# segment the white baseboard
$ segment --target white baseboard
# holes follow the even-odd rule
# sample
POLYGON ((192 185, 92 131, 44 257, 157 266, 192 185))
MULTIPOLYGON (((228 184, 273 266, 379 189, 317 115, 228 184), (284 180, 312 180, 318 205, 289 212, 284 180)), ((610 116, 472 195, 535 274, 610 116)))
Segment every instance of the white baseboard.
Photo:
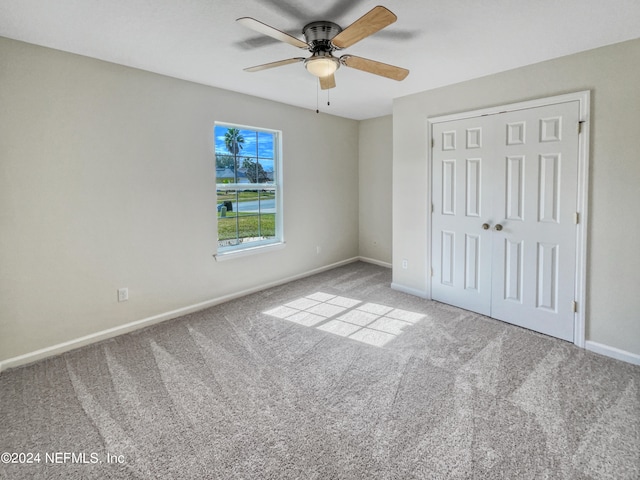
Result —
MULTIPOLYGON (((374 264, 391 269, 391 264, 364 257, 353 257, 348 259, 252 288, 167 312, 88 335, 15 357, 0 361, 0 372, 12 368, 27 364, 94 343, 111 338, 168 320, 176 318, 238 298, 335 268, 358 261, 374 264)), ((640 355, 622 350, 617 348, 591 341, 585 341, 585 348, 590 351, 635 365, 640 365, 640 355)), ((405 286, 397 283, 391 283, 391 289, 428 299, 429 295, 424 291, 405 286)))
POLYGON ((617 348, 591 341, 585 341, 585 348, 590 351, 632 364, 636 365, 640 365, 640 355, 625 351, 617 348))
POLYGON ((255 287, 160 314, 101 331, 75 339, 4 360, 0 362, 0 372, 12 368, 31 363, 94 343, 147 327, 164 321, 176 318, 263 290, 297 280, 360 260, 360 257, 355 257, 314 269, 309 271, 255 287))
POLYGON ((429 294, 425 291, 409 287, 396 283, 392 283, 391 288, 398 291, 416 296, 426 299, 430 299, 429 294))
POLYGON ((360 261, 377 265, 383 267, 388 268, 392 268, 392 264, 390 263, 367 257, 359 256, 361 257, 358 257, 360 261))

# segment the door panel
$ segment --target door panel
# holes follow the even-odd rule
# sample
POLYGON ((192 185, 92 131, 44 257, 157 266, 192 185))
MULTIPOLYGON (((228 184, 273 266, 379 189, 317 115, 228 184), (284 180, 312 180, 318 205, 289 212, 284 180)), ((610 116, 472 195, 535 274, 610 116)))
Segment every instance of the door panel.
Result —
POLYGON ((505 218, 516 221, 523 221, 525 168, 525 157, 521 155, 511 156, 506 158, 506 199, 505 218))
POLYGON ((550 154, 546 155, 540 155, 539 160, 539 188, 538 195, 539 203, 538 214, 540 222, 547 222, 558 223, 560 185, 559 181, 560 159, 560 154, 550 154))
POLYGON ((454 272, 455 268, 455 257, 456 253, 455 244, 455 232, 447 231, 442 231, 442 245, 441 274, 440 281, 442 285, 450 286, 454 286, 454 280, 455 276, 454 272))
POLYGON ((557 280, 558 278, 558 250, 559 246, 555 244, 538 243, 536 279, 537 277, 537 297, 536 304, 537 308, 553 313, 558 313, 558 308, 557 302, 558 290, 557 280))
POLYGON ((500 278, 504 295, 503 300, 510 301, 522 305, 523 297, 522 291, 523 283, 523 261, 524 241, 514 241, 510 239, 504 239, 504 272, 496 271, 492 274, 500 278))
POLYGON ((442 215, 456 215, 456 160, 452 160, 446 160, 442 162, 442 215))
POLYGON ((465 290, 469 290, 477 292, 479 290, 480 280, 479 276, 480 270, 479 259, 480 261, 480 239, 479 235, 465 234, 465 271, 464 284, 465 290))
POLYGON ((466 159, 466 190, 465 194, 466 202, 466 217, 480 217, 480 192, 481 166, 482 160, 479 158, 466 159))

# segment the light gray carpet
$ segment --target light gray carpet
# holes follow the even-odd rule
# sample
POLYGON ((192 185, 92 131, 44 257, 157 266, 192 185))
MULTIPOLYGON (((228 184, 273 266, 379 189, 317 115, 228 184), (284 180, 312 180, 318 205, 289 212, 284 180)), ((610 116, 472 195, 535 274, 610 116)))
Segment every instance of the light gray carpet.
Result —
POLYGON ((165 479, 373 479, 640 479, 640 368, 575 348, 570 344, 448 306, 390 290, 390 270, 363 263, 356 263, 27 366, 0 374, 0 452, 40 453, 40 464, 0 464, 1 479, 165 479), (118 457, 123 463, 107 463, 107 454, 118 457))

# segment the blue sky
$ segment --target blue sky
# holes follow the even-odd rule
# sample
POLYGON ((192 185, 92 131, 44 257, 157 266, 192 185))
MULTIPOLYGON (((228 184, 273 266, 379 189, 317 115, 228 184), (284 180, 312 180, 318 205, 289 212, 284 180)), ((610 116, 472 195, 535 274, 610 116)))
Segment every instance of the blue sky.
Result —
MULTIPOLYGON (((274 153, 274 135, 267 132, 258 132, 246 129, 239 129, 245 140, 243 148, 239 155, 255 157, 258 156, 267 159, 273 159, 274 153)), ((215 152, 221 154, 228 155, 229 153, 226 149, 224 142, 224 136, 227 131, 228 127, 224 126, 216 126, 214 130, 215 152)), ((268 162, 262 162, 264 166, 268 162)), ((272 165, 272 161, 268 163, 272 165)))

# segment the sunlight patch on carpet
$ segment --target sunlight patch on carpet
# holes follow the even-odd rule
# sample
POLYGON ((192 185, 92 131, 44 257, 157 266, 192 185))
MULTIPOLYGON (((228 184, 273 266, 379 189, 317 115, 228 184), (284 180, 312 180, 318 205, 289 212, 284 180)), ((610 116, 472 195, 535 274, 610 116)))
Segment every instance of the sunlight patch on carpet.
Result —
POLYGON ((320 330, 368 344, 381 347, 403 333, 406 328, 425 318, 424 314, 395 308, 375 303, 363 303, 359 300, 320 292, 299 298, 278 306, 262 313, 267 315, 283 319, 308 327, 314 327, 320 330))

